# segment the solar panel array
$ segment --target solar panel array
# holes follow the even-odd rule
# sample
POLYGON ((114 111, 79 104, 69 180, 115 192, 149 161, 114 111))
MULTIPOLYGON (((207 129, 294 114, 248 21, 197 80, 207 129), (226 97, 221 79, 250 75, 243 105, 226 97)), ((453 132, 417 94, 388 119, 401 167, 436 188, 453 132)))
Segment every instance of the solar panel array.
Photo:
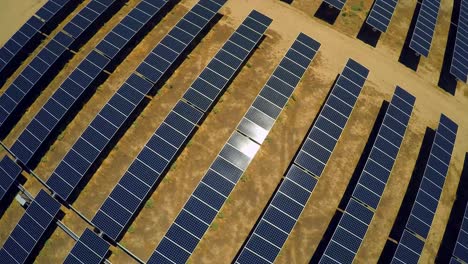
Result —
POLYGON ((200 33, 208 24, 226 0, 200 0, 176 25, 153 50, 140 65, 137 69, 117 91, 109 101, 101 110, 56 168, 47 181, 47 185, 62 199, 67 200, 86 173, 113 137, 150 91, 154 85, 176 60, 185 49, 200 33))
MULTIPOLYGON (((417 235, 423 239, 427 238, 439 201, 449 166, 458 128, 454 122, 442 114, 440 120, 439 125, 431 149, 429 157, 410 215, 406 224, 406 229, 410 232, 412 236, 417 235)), ((422 240, 422 247, 419 246, 420 243, 408 243, 413 241, 402 239, 399 243, 397 249, 393 258, 393 262, 398 263, 418 263, 424 244, 422 240), (412 253, 407 253, 409 248, 412 253)))
POLYGON ((373 217, 374 213, 379 203, 401 145, 414 106, 415 98, 403 89, 397 86, 392 99, 384 117, 377 136, 363 170, 354 189, 353 193, 330 240, 319 263, 352 263, 358 251, 373 217))
POLYGON ((50 134, 59 123, 67 114, 72 107, 80 102, 81 95, 93 87, 92 84, 119 52, 131 42, 137 33, 155 17, 167 2, 166 0, 144 0, 128 13, 87 56, 67 78, 23 131, 10 149, 23 164, 27 164, 50 134))
POLYGON ((376 0, 374 3, 372 8, 367 18, 366 23, 378 30, 382 32, 386 32, 388 27, 390 23, 396 7, 398 0, 376 0))
MULTIPOLYGON (((38 36, 43 28, 57 25, 58 20, 53 23, 48 23, 60 13, 62 13, 67 9, 65 8, 70 1, 71 0, 48 0, 18 31, 6 42, 4 46, 0 48, 0 74, 14 66, 11 63, 18 60, 18 55, 25 51, 24 48, 27 46, 31 46, 34 38, 38 36)), ((37 42, 35 46, 36 48, 41 42, 37 42)))
POLYGON ((339 77, 317 119, 300 150, 297 158, 290 168, 257 225, 239 254, 236 263, 273 263, 287 239, 309 199, 312 192, 323 170, 322 166, 326 165, 354 107, 369 72, 365 67, 350 59, 339 77))
POLYGON ((113 240, 119 237, 132 218, 137 212, 149 192, 157 181, 186 143, 197 125, 206 113, 206 111, 232 78, 241 65, 259 42, 272 20, 253 10, 249 15, 223 46, 186 92, 184 97, 186 101, 180 100, 153 135, 133 162, 105 201, 92 220, 93 224, 113 240))
POLYGON ((440 7, 440 0, 422 0, 421 8, 419 12, 415 28, 409 46, 417 53, 427 57, 429 54, 437 20, 438 14, 440 7))
POLYGON ((454 249, 450 263, 452 264, 459 263, 468 263, 468 203, 465 209, 464 215, 460 229, 454 249))
POLYGON ((28 65, 0 97, 0 127, 4 124, 7 119, 14 117, 13 112, 28 96, 43 77, 48 75, 48 71, 53 68, 55 64, 70 47, 77 42, 77 40, 85 30, 89 29, 104 13, 114 2, 114 0, 93 0, 65 25, 64 29, 55 35, 28 65))
POLYGON ((7 156, 3 156, 5 157, 0 161, 0 202, 5 197, 13 185, 14 183, 21 173, 22 169, 12 160, 7 156))
POLYGON ((46 231, 51 225, 60 209, 60 203, 50 196, 42 189, 28 207, 18 223, 0 250, 0 258, 3 263, 26 263, 28 258, 44 235, 46 231))
POLYGON ((465 82, 468 82, 468 1, 464 0, 461 0, 460 5, 459 19, 457 26, 457 31, 450 71, 456 78, 465 82))
POLYGON ((338 9, 341 10, 342 10, 346 2, 346 0, 325 0, 323 1, 327 3, 332 6, 333 6, 338 9))
POLYGON ((92 231, 86 228, 82 235, 76 243, 67 257, 64 262, 66 264, 82 263, 91 264, 99 264, 103 261, 109 250, 110 244, 102 238, 98 236, 92 231))
POLYGON ((157 247, 147 263, 185 263, 196 247, 243 173, 246 169, 260 147, 260 141, 254 132, 259 130, 262 139, 266 136, 294 90, 320 46, 318 42, 301 33, 273 73, 269 80, 256 99, 238 126, 212 164, 157 247), (258 129, 245 130, 244 123, 247 120, 258 129), (270 97, 268 101, 264 96, 268 91, 277 93, 277 97, 270 97))

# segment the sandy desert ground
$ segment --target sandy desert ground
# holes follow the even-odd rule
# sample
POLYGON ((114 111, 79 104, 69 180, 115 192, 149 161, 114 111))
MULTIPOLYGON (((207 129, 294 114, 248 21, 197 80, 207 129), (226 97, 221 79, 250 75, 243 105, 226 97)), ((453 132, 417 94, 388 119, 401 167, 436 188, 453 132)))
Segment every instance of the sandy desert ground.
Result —
MULTIPOLYGON (((372 4, 371 0, 349 0, 333 26, 313 16, 322 1, 295 0, 289 5, 277 0, 230 0, 221 10, 222 17, 195 48, 144 109, 102 162, 73 205, 88 218, 92 217, 150 136, 208 62, 253 8, 274 19, 266 37, 200 127, 136 218, 120 242, 143 260, 147 260, 197 184, 299 32, 303 32, 323 44, 319 52, 268 137, 211 227, 190 259, 190 263, 230 263, 235 257, 284 174, 325 99, 336 77, 340 73, 348 58, 354 58, 371 71, 345 130, 323 174, 295 228, 282 250, 276 263, 308 263, 311 258, 336 210, 361 155, 383 101, 389 101, 397 84, 417 97, 412 118, 395 165, 376 214, 356 259, 355 263, 376 263, 387 239, 398 211, 415 164, 426 128, 436 128, 440 114, 444 113, 458 123, 459 129, 452 160, 439 206, 420 263, 432 263, 437 253, 454 199, 468 145, 468 86, 459 82, 454 97, 436 86, 442 64, 452 8, 452 0, 443 0, 431 53, 428 58, 422 58, 416 72, 402 65, 398 60, 416 4, 416 0, 400 1, 387 33, 382 35, 376 47, 369 46, 356 37, 372 4)), ((34 171, 45 180, 102 107, 155 45, 197 1, 193 0, 182 0, 145 37, 90 98, 52 144, 34 171)), ((34 102, 3 142, 9 147, 54 91, 86 55, 139 1, 129 0, 77 53, 34 102)), ((0 32, 1 44, 45 1, 24 1, 3 0, 0 4, 0 25, 11 24, 0 32)), ((63 261, 74 244, 73 240, 57 227, 36 258, 36 263, 55 263, 63 261)), ((0 220, 0 246, 5 240, 25 210, 14 201, 0 220)), ((62 221, 79 235, 88 225, 74 213, 62 207, 66 214, 62 221)), ((119 249, 112 246, 111 263, 131 263, 135 261, 119 249)), ((37 180, 27 175, 25 187, 34 194, 43 188, 37 180)), ((85 0, 52 34, 56 32, 89 0, 85 0)), ((2 94, 13 78, 19 74, 21 67, 0 90, 2 94)))

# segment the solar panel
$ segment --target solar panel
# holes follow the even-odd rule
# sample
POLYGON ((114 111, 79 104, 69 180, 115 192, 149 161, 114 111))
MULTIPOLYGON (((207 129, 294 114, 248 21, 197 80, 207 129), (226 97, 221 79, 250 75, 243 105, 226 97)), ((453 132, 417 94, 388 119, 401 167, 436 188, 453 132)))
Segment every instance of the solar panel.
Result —
POLYGON ((33 16, 10 38, 4 46, 0 48, 0 73, 3 74, 6 70, 10 70, 12 72, 18 68, 20 64, 18 55, 25 51, 24 48, 28 46, 30 48, 36 48, 40 43, 39 41, 33 42, 35 37, 39 36, 41 30, 47 27, 51 29, 55 28, 58 24, 57 18, 59 13, 65 17, 65 12, 71 12, 73 9, 66 7, 70 0, 60 1, 55 1, 51 0, 47 2, 36 12, 35 16, 33 16), (13 65, 12 62, 16 62, 17 66, 13 65))
POLYGON ((101 110, 56 168, 47 181, 48 186, 58 195, 66 201, 88 170, 120 128, 158 81, 180 55, 186 47, 190 45, 192 42, 208 24, 225 2, 225 0, 201 0, 187 13, 153 50, 140 65, 137 69, 117 91, 109 101, 101 110), (188 29, 184 26, 190 22, 188 14, 204 16, 204 26, 197 29, 193 34, 185 33, 188 29), (168 47, 164 44, 166 39, 174 39, 182 43, 184 48, 177 52, 168 47))
POLYGON ((0 255, 2 257, 2 262, 11 263, 26 263, 31 254, 36 248, 46 231, 51 225, 60 209, 60 203, 50 196, 42 189, 28 207, 16 226, 10 234, 0 251, 0 255))
POLYGON ((205 113, 199 110, 207 110, 212 103, 226 86, 227 82, 233 78, 234 73, 247 58, 253 47, 249 47, 248 52, 240 58, 236 57, 236 61, 226 60, 226 56, 230 56, 227 49, 233 43, 241 45, 235 41, 234 36, 248 37, 242 32, 250 32, 255 43, 259 42, 271 21, 254 10, 250 14, 228 40, 186 92, 184 97, 186 101, 180 100, 168 115, 161 125, 156 131, 130 166, 127 171, 96 214, 92 221, 104 233, 114 240, 118 238, 143 202, 148 193, 153 187, 155 183, 179 152, 203 117, 205 113), (216 74, 223 74, 227 66, 229 69, 226 81, 217 86, 209 79, 203 80, 202 75, 207 69, 216 74), (125 200, 135 200, 131 208, 123 206, 125 200), (210 100, 201 101, 200 96, 212 96, 210 100), (268 24, 263 24, 258 21, 264 21, 268 24), (205 83, 200 86, 200 82, 205 83))
MULTIPOLYGON (((54 67, 56 62, 67 52, 68 48, 77 42, 78 37, 92 26, 96 20, 103 17, 103 13, 108 10, 114 0, 92 0, 69 22, 65 25, 64 30, 67 34, 61 31, 55 35, 21 73, 0 97, 0 127, 9 119, 14 118, 19 119, 13 113, 17 108, 28 96, 36 87, 42 77, 47 75, 48 71, 54 67), (94 20, 88 20, 83 14, 91 11, 95 13, 94 20), (76 23, 80 25, 79 32, 72 33, 68 28, 75 27, 76 23)), ((57 117, 51 116, 57 120, 57 117)))
POLYGON ((256 259, 260 259, 267 263, 273 263, 284 244, 308 201, 313 190, 335 146, 354 107, 363 85, 369 72, 365 67, 350 59, 339 77, 323 107, 316 121, 303 144, 294 162, 289 169, 279 187, 261 218, 239 254, 236 263, 251 263, 256 259), (329 128, 323 125, 326 119, 330 124, 339 123, 344 117, 345 121, 341 126, 335 126, 340 131, 336 138, 327 132, 329 128), (275 212, 277 225, 267 220, 275 212), (349 80, 346 84, 341 79, 349 80), (273 247, 267 246, 270 243, 273 247))
POLYGON ((4 156, 2 160, 0 162, 0 202, 4 198, 12 187, 14 183, 19 176, 22 170, 16 163, 7 156, 4 156))
POLYGON ((373 216, 374 212, 377 208, 391 172, 405 133, 414 106, 415 98, 410 94, 401 88, 397 86, 391 101, 386 112, 374 143, 351 197, 339 222, 320 260, 320 263, 338 262, 349 263, 353 262, 363 240, 373 216))
POLYGON ((81 95, 92 88, 91 85, 120 51, 133 41, 136 34, 153 18, 154 18, 168 1, 162 0, 154 0, 150 1, 142 1, 119 22, 106 36, 87 56, 68 77, 54 94, 50 98, 21 134, 10 149, 23 164, 27 164, 50 134, 70 111, 73 106, 80 102, 81 95), (121 36, 118 43, 114 39, 122 29, 128 28, 129 20, 137 24, 132 30, 128 29, 129 33, 125 35, 125 39, 121 36), (105 48, 112 43, 113 50, 105 48), (136 14, 144 14, 143 18, 136 14), (137 16, 140 20, 132 18, 137 16))
POLYGON ((465 82, 468 82, 468 3, 466 0, 462 0, 460 4, 459 18, 457 26, 457 30, 454 49, 453 52, 453 56, 450 69, 451 74, 455 76, 456 78, 465 82))
POLYGON ((386 32, 389 25, 398 2, 397 0, 376 0, 374 3, 372 8, 367 18, 366 23, 378 30, 382 32, 386 32))
MULTIPOLYGON (((253 135, 258 140, 258 134, 251 133, 247 134, 245 128, 239 125, 233 133, 210 167, 157 247, 147 263, 185 263, 192 253, 224 203, 232 190, 259 149, 261 144, 252 137, 253 135)), ((297 38, 269 79, 275 79, 287 85, 290 90, 290 94, 286 96, 287 101, 319 48, 320 44, 302 33, 297 38), (303 62, 305 67, 295 67, 299 61, 303 62), (291 67, 286 63, 291 62, 291 67)), ((277 101, 265 101, 263 106, 259 105, 263 89, 272 89, 279 93, 282 91, 268 81, 242 120, 240 124, 247 120, 257 127, 259 120, 251 121, 247 118, 250 112, 255 109, 255 116, 271 120, 270 128, 264 129, 262 135, 266 136, 277 117, 285 105, 277 101), (275 107, 280 109, 273 117, 264 112, 275 107)))
POLYGON ((401 238, 394 256, 391 263, 406 263, 408 264, 413 263, 417 264, 419 260, 421 254, 424 247, 424 242, 417 237, 412 233, 405 229, 401 238))
POLYGON ((466 263, 468 262, 468 203, 465 209, 464 217, 462 222, 455 246, 453 252, 453 258, 452 258, 454 263, 466 263))
POLYGON ((411 49, 420 54, 426 57, 430 54, 429 53, 434 33, 440 6, 440 0, 422 0, 421 8, 419 12, 414 31, 409 45, 411 49))
POLYGON ((439 122, 439 126, 436 132, 424 173, 409 217, 406 224, 406 229, 392 260, 397 263, 402 261, 406 263, 418 263, 425 241, 420 240, 417 244, 405 238, 405 234, 414 236, 417 240, 416 235, 423 239, 427 238, 437 207, 447 173, 458 128, 458 126, 446 116, 442 114, 439 122), (415 254, 407 254, 408 248, 412 249, 415 254), (417 245, 417 250, 411 247, 417 245))
POLYGON ((346 2, 346 0, 325 0, 323 1, 334 7, 340 10, 340 12, 343 8, 346 2))
POLYGON ((69 264, 78 263, 95 264, 99 264, 103 261, 109 250, 110 244, 103 239, 87 228, 79 239, 76 243, 67 257, 63 263, 69 264))

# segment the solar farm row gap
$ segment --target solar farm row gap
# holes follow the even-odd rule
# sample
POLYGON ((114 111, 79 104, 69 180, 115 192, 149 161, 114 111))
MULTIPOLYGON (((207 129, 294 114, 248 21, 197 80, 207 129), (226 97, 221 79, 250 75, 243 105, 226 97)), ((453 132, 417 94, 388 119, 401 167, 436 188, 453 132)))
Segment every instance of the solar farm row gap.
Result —
POLYGON ((351 197, 327 246, 319 262, 322 263, 352 263, 359 249, 374 215, 374 212, 377 208, 393 167, 406 131, 412 112, 415 100, 413 96, 401 88, 397 86, 389 106, 386 112, 374 143, 351 197))
POLYGON ((138 212, 144 201, 159 179, 181 151, 207 112, 223 91, 260 41, 272 20, 253 10, 239 27, 231 36, 185 93, 152 136, 132 163, 97 212, 92 221, 95 226, 113 240, 117 240, 122 234, 124 229, 138 212))
POLYGON ((30 161, 47 139, 54 131, 59 126, 60 122, 70 116, 74 107, 79 104, 82 99, 83 95, 95 88, 94 84, 108 66, 115 62, 122 50, 129 48, 129 43, 133 49, 135 38, 160 12, 169 2, 165 0, 143 0, 128 13, 97 45, 67 78, 54 93, 23 131, 10 149, 23 164, 28 165, 30 161))
POLYGON ((117 91, 108 102, 100 111, 84 132, 73 145, 54 171, 47 181, 47 185, 62 199, 67 201, 84 176, 119 130, 128 121, 139 105, 160 79, 176 61, 185 50, 211 21, 225 2, 225 0, 200 0, 156 46, 140 65, 137 69, 117 91))
POLYGON ((255 155, 274 124, 279 115, 297 86, 321 44, 301 32, 256 98, 254 102, 245 115, 202 179, 157 247, 147 263, 185 263, 193 252, 203 236, 255 155), (278 96, 272 97, 270 101, 262 97, 268 92, 276 92, 278 96))
POLYGON ((241 251, 234 263, 274 263, 274 262, 305 207, 344 129, 356 103, 369 72, 365 67, 350 59, 345 66, 324 105, 316 121, 306 139, 301 147, 297 156, 267 207, 241 251))

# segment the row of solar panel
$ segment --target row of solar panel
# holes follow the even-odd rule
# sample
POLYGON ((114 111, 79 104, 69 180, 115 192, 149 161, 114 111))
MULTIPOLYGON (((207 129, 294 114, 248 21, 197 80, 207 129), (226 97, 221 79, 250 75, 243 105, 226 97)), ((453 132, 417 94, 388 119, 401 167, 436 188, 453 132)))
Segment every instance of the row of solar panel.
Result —
MULTIPOLYGON (((110 100, 101 110, 54 171, 47 183, 62 199, 67 200, 90 167, 98 157, 117 132, 142 101, 162 75, 174 62, 180 55, 182 50, 176 53, 171 49, 167 48, 164 43, 168 40, 183 43, 185 48, 198 36, 187 33, 190 29, 186 27, 193 27, 192 23, 198 23, 191 18, 200 19, 200 16, 205 16, 204 21, 204 28, 217 12, 222 5, 210 0, 201 0, 195 7, 191 9, 187 15, 180 21, 176 25, 153 50, 136 70, 142 77, 133 73, 130 77, 117 91, 110 100), (143 72, 139 71, 144 64, 150 67, 158 73, 155 75, 150 72, 143 72), (199 15, 196 10, 204 10, 199 15), (157 70, 159 66, 161 71, 157 70), (164 69, 160 68, 162 65, 164 69)), ((195 33, 200 34, 201 28, 195 33)))
POLYGON ((462 260, 464 263, 468 263, 468 203, 467 205, 464 214, 463 218, 457 238, 453 251, 453 256, 450 263, 462 263, 462 260))
POLYGON ((439 11, 440 7, 440 0, 423 0, 421 6, 411 40, 409 45, 413 50, 422 55, 426 57, 428 56, 436 26, 439 11))
POLYGON ((93 0, 85 7, 65 25, 64 29, 55 35, 21 73, 6 90, 4 94, 0 97, 0 128, 9 118, 13 118, 12 112, 23 102, 34 89, 40 80, 44 80, 44 76, 51 77, 46 74, 55 66, 57 61, 64 55, 71 46, 77 43, 77 40, 83 32, 89 29, 110 7, 114 2, 114 0, 93 0))
POLYGON ((69 76, 52 96, 21 134, 10 149, 23 164, 27 164, 34 155, 45 140, 74 105, 78 104, 82 95, 91 88, 92 84, 121 49, 125 47, 132 41, 134 36, 152 19, 167 2, 163 0, 147 0, 141 2, 124 17, 106 36, 88 55, 69 76), (118 47, 118 49, 107 49, 107 44, 112 44, 114 48, 118 47), (120 37, 119 41, 113 41, 121 34, 127 38, 120 37))
POLYGON ((336 261, 346 263, 351 263, 358 251, 374 213, 369 208, 376 209, 379 203, 382 194, 393 166, 404 136, 414 104, 415 98, 404 90, 397 86, 378 133, 377 138, 382 140, 376 140, 373 145, 369 156, 362 172, 355 187, 351 198, 325 250, 320 262, 325 263, 336 261), (388 147, 382 147, 381 143, 386 143, 388 147))
POLYGON ((15 182, 19 176, 22 170, 16 163, 7 156, 4 156, 2 160, 0 162, 0 201, 4 200, 3 199, 14 185, 15 182))
POLYGON ((298 155, 272 199, 254 231, 241 251, 235 263, 273 263, 293 228, 308 201, 322 171, 328 161, 354 107, 369 72, 365 67, 350 59, 339 77, 317 119, 300 150, 298 155), (319 124, 323 124, 324 121, 334 124, 336 135, 331 137, 326 127, 320 128, 319 124), (319 172, 310 170, 311 167, 316 169, 317 165, 321 168, 319 172), (344 83, 341 79, 349 81, 344 83), (301 168, 307 169, 308 173, 301 168), (309 164, 318 164, 312 166, 309 164))
POLYGON ((222 90, 253 49, 259 41, 268 26, 258 21, 262 19, 258 13, 253 12, 246 19, 217 54, 214 58, 203 71, 199 77, 184 94, 183 98, 201 110, 206 112, 218 97, 222 90))
MULTIPOLYGON (((10 38, 0 50, 0 73, 3 73, 7 69, 11 70, 12 66, 11 62, 18 60, 18 55, 24 51, 25 47, 33 45, 34 38, 40 34, 42 29, 45 27, 55 28, 59 21, 53 21, 59 14, 63 14, 66 12, 67 8, 66 8, 70 0, 49 0, 10 38)), ((34 48, 38 46, 41 42, 37 42, 34 48)), ((69 13, 73 10, 68 9, 69 13)))
POLYGON ((393 258, 393 262, 398 263, 418 263, 425 242, 419 238, 426 239, 428 235, 443 188, 450 161, 458 127, 455 123, 443 115, 441 115, 440 122, 433 141, 428 161, 410 214, 406 224, 406 228, 396 250, 393 258))
POLYGON ((468 2, 467 0, 460 1, 460 5, 459 20, 458 20, 456 37, 451 65, 450 72, 456 77, 460 80, 464 81, 465 83, 468 82, 468 2))
MULTIPOLYGON (((248 138, 239 125, 218 155, 165 235, 150 258, 148 263, 185 263, 198 244, 204 234, 252 159, 261 145, 252 140, 255 134, 250 133, 248 138)), ((307 68, 315 54, 314 46, 319 44, 309 37, 301 33, 273 73, 263 89, 272 89, 281 94, 288 100, 302 76, 304 71, 297 76, 293 73, 301 62, 307 62, 304 68, 307 68), (279 87, 284 87, 288 86, 289 94, 285 95, 279 87), (269 85, 273 79, 284 85, 269 85), (290 51, 298 52, 296 56, 290 56, 290 51), (289 64, 283 64, 286 59, 291 60, 289 64), (307 54, 302 54, 299 50, 306 50, 307 54)), ((277 106, 279 112, 271 116, 264 112, 267 108, 263 108, 257 104, 262 93, 261 91, 243 119, 245 120, 253 110, 272 121, 269 128, 264 130, 263 137, 267 134, 283 107, 277 106)), ((263 24, 267 25, 272 21, 265 16, 263 24)))
MULTIPOLYGON (((99 229, 115 240, 119 237, 125 227, 141 205, 148 193, 160 176, 174 159, 176 154, 184 144, 202 118, 203 113, 184 101, 179 101, 150 139, 124 175, 96 214, 92 221, 99 229), (130 204, 124 201, 132 201, 130 204)), ((210 79, 203 74, 209 69, 212 73, 221 75, 222 67, 212 67, 214 61, 218 66, 230 64, 221 55, 227 54, 232 45, 242 45, 235 40, 243 33, 248 24, 260 31, 254 40, 256 45, 268 26, 257 21, 262 19, 263 15, 253 10, 252 12, 226 43, 190 87, 198 87, 199 94, 205 94, 207 90, 216 89, 216 95, 220 94, 221 90, 225 88, 226 82, 232 79, 234 72, 226 76, 227 80, 220 87, 206 83, 202 86, 198 86, 201 81, 210 79)), ((244 53, 237 61, 236 65, 232 65, 236 71, 247 58, 249 53, 244 53)), ((186 93, 195 88, 190 88, 186 93)), ((254 47, 250 47, 250 53, 254 47)), ((190 99, 188 103, 193 103, 190 99)))
POLYGON ((397 0, 375 0, 371 10, 367 18, 366 23, 370 25, 381 32, 386 32, 387 30, 398 2, 397 0))
POLYGON ((273 73, 266 85, 265 91, 262 90, 262 94, 265 95, 273 90, 281 96, 270 96, 268 100, 261 95, 256 99, 253 105, 238 125, 237 130, 257 142, 261 144, 272 127, 276 118, 279 114, 294 90, 295 86, 299 83, 300 78, 310 62, 310 60, 315 54, 315 50, 318 50, 317 42, 313 42, 304 35, 300 35, 291 48, 287 53, 273 73))
POLYGON ((60 203, 46 193, 45 191, 41 190, 36 197, 28 207, 16 226, 10 234, 0 251, 0 257, 3 263, 25 263, 28 259, 30 255, 54 220, 60 209, 60 203))
POLYGON ((86 228, 82 235, 76 243, 67 257, 64 262, 66 264, 84 263, 89 264, 98 264, 102 263, 107 254, 109 250, 110 244, 102 238, 98 236, 92 231, 86 228))
POLYGON ((336 86, 333 90, 332 94, 325 104, 315 125, 317 129, 312 130, 304 146, 299 152, 294 162, 306 170, 313 175, 320 177, 335 144, 341 134, 351 112, 368 74, 368 70, 353 60, 349 60, 341 75, 337 78, 336 86), (327 143, 318 144, 316 140, 320 140, 327 143))

